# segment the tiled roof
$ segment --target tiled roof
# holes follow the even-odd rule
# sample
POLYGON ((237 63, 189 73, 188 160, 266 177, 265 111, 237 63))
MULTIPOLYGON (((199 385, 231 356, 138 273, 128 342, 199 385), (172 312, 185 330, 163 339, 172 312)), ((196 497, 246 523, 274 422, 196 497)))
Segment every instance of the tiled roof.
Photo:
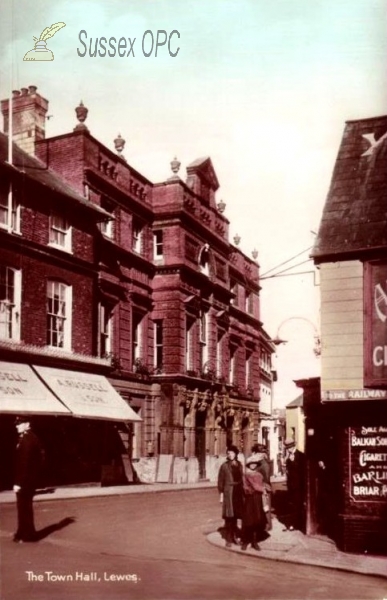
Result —
POLYGON ((286 408, 292 408, 299 407, 303 407, 303 394, 302 394, 296 398, 292 401, 286 405, 286 408))
POLYGON ((195 173, 200 177, 204 177, 211 185, 212 189, 216 191, 219 187, 219 182, 216 174, 210 157, 202 157, 197 159, 190 163, 187 167, 187 174, 189 175, 195 173))
POLYGON ((347 122, 334 169, 330 188, 324 209, 317 238, 311 255, 318 263, 350 253, 382 248, 387 249, 387 116, 347 122))
POLYGON ((0 132, 0 164, 40 184, 75 201, 80 204, 100 214, 101 218, 108 215, 111 219, 111 215, 97 205, 91 202, 79 194, 59 177, 58 175, 46 167, 41 161, 22 150, 17 144, 13 143, 13 155, 12 166, 6 162, 8 158, 8 137, 4 133, 0 132))

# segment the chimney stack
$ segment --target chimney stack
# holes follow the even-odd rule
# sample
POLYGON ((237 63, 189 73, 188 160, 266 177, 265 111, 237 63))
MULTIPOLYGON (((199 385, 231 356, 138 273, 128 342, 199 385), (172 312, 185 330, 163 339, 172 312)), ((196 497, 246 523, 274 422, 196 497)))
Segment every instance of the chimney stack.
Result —
MULTIPOLYGON (((34 155, 35 153, 35 142, 45 138, 45 121, 48 108, 48 101, 37 93, 37 87, 32 85, 27 88, 23 88, 12 92, 13 122, 13 140, 24 150, 28 153, 34 155)), ((9 99, 1 100, 1 110, 4 121, 4 132, 8 135, 9 123, 9 99)))

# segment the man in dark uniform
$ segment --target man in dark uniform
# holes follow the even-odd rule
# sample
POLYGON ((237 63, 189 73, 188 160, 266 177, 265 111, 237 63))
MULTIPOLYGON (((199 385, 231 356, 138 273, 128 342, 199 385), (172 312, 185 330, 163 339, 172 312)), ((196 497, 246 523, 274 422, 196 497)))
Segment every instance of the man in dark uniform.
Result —
POLYGON ((287 490, 288 496, 289 512, 286 530, 292 530, 296 529, 303 531, 305 524, 306 481, 305 466, 305 457, 303 453, 298 450, 294 439, 289 438, 285 440, 284 444, 287 454, 285 465, 286 465, 287 490))
POLYGON ((30 430, 30 419, 26 416, 16 418, 15 424, 19 437, 16 449, 15 462, 15 472, 13 489, 16 493, 17 505, 18 526, 13 538, 15 542, 25 542, 36 541, 36 532, 34 523, 33 506, 33 496, 38 485, 41 473, 43 460, 43 449, 39 440, 35 434, 30 430))

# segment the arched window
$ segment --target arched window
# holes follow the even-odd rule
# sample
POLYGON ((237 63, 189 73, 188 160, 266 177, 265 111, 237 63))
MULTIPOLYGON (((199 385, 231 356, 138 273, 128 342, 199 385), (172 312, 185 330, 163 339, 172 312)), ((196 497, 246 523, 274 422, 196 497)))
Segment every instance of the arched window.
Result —
POLYGON ((201 250, 199 257, 199 266, 201 273, 202 273, 208 276, 210 275, 210 251, 209 244, 205 244, 201 250))

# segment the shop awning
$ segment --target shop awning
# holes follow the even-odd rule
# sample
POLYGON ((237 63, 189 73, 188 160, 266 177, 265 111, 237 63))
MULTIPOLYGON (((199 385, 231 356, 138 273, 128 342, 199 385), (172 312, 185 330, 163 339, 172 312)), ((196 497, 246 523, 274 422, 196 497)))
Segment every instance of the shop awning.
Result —
POLYGON ((29 365, 24 364, 10 363, 0 361, 0 413, 20 414, 71 415, 69 409, 65 407, 41 381, 29 365))
POLYGON ((118 393, 104 376, 100 375, 70 371, 46 367, 32 366, 46 384, 71 412, 74 416, 79 417, 123 421, 140 421, 142 420, 118 393))

